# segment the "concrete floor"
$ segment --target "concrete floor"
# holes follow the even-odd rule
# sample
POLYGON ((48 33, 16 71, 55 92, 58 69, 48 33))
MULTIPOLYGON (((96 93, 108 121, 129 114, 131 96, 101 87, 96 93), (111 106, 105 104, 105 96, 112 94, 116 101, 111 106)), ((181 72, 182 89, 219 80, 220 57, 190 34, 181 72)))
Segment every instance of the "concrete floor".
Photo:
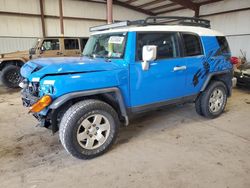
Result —
POLYGON ((35 119, 27 114, 27 109, 23 108, 17 91, 0 89, 0 187, 34 188, 55 187, 149 187, 158 187, 193 188, 197 187, 208 188, 250 188, 250 123, 249 119, 250 109, 250 90, 234 89, 233 96, 229 101, 224 114, 219 118, 212 120, 205 119, 197 115, 192 104, 174 107, 164 110, 158 111, 140 118, 132 123, 129 127, 121 129, 119 138, 113 148, 103 156, 92 160, 84 161, 73 158, 67 154, 61 145, 57 134, 52 136, 50 131, 37 127, 35 119))

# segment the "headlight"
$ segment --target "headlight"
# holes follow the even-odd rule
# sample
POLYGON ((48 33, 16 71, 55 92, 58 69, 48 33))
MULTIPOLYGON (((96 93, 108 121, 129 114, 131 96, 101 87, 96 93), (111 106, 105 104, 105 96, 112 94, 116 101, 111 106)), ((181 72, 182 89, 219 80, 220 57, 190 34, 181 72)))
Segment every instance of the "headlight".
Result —
POLYGON ((45 81, 41 81, 40 90, 41 88, 42 93, 46 95, 47 94, 53 94, 55 93, 55 89, 54 84, 55 84, 55 80, 43 80, 45 81))

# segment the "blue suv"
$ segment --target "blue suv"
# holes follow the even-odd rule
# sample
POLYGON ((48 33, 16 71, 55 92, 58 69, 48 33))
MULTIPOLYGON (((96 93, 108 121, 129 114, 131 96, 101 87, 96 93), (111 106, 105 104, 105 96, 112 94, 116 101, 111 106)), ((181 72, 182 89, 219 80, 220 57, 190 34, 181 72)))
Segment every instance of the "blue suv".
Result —
POLYGON ((211 30, 209 21, 201 19, 184 17, 150 17, 144 20, 118 22, 113 24, 94 27, 89 30, 93 32, 88 41, 81 57, 44 58, 31 60, 21 68, 21 73, 25 80, 20 84, 22 88, 22 98, 24 106, 30 107, 30 111, 38 120, 42 127, 50 128, 54 132, 59 131, 59 136, 62 144, 69 154, 81 159, 88 159, 101 155, 111 147, 117 136, 119 125, 129 125, 129 119, 140 113, 156 109, 167 105, 190 102, 194 102, 197 113, 202 116, 209 118, 218 117, 223 111, 226 105, 227 99, 231 94, 233 69, 230 59, 230 50, 225 36, 217 31, 211 30))

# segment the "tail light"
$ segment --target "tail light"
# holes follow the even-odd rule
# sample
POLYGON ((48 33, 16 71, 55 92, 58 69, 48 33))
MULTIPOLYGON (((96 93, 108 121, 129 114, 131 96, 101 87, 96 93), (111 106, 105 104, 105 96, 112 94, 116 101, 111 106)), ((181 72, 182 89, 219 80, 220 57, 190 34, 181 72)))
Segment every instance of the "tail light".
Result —
POLYGON ((239 60, 239 58, 235 57, 231 57, 230 60, 230 62, 234 65, 238 64, 239 60))

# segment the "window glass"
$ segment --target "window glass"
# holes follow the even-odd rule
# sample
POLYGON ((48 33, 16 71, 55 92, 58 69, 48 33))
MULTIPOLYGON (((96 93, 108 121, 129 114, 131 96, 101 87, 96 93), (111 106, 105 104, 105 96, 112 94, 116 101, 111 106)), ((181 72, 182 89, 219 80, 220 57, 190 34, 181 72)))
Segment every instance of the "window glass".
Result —
POLYGON ((193 56, 202 55, 202 51, 200 41, 199 36, 191 34, 182 34, 184 44, 184 48, 185 56, 193 56))
POLYGON ((104 58, 102 57, 113 58, 122 58, 125 50, 126 38, 126 33, 112 33, 110 34, 102 34, 92 35, 89 39, 84 49, 83 54, 84 56, 97 57, 104 58))
POLYGON ((78 39, 64 39, 64 46, 65 50, 72 50, 79 49, 78 39))
POLYGON ((142 60, 142 49, 144 45, 156 45, 157 47, 157 59, 172 58, 178 57, 179 55, 177 37, 176 33, 153 33, 149 32, 151 33, 139 33, 137 36, 137 60, 142 60))
POLYGON ((45 50, 59 50, 60 46, 59 40, 57 39, 46 39, 45 41, 44 39, 42 46, 44 49, 45 50))
POLYGON ((225 37, 223 36, 218 36, 216 37, 220 47, 222 53, 230 53, 230 49, 227 41, 225 37))
POLYGON ((81 43, 80 41, 81 49, 83 50, 88 40, 87 38, 82 38, 80 39, 81 43))

